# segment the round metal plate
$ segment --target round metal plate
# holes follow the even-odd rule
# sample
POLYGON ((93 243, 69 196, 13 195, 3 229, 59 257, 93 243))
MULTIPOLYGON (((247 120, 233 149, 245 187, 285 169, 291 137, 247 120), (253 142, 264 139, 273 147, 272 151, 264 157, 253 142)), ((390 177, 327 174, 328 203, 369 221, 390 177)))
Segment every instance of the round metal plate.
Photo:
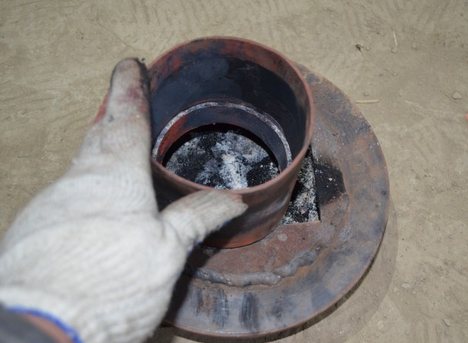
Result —
POLYGON ((193 252, 188 261, 186 270, 178 282, 165 322, 185 331, 203 336, 231 338, 249 338, 272 334, 298 326, 314 318, 334 305, 356 285, 369 267, 378 249, 386 227, 389 203, 389 186, 386 165, 380 146, 371 128, 359 111, 338 88, 322 77, 301 67, 303 73, 312 91, 317 110, 316 123, 312 147, 320 220, 315 222, 282 225, 264 239, 251 245, 233 249, 198 248, 193 252))

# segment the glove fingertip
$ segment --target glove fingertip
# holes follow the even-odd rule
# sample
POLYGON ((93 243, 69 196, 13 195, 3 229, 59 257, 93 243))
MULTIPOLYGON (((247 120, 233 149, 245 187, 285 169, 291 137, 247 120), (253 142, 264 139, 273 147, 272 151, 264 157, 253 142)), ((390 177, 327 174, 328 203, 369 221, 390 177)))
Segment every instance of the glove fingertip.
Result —
POLYGON ((202 191, 191 194, 173 203, 164 210, 161 214, 165 222, 170 224, 171 229, 176 231, 180 237, 185 237, 191 244, 201 241, 210 233, 218 229, 226 222, 242 214, 247 208, 240 195, 226 191, 202 191))

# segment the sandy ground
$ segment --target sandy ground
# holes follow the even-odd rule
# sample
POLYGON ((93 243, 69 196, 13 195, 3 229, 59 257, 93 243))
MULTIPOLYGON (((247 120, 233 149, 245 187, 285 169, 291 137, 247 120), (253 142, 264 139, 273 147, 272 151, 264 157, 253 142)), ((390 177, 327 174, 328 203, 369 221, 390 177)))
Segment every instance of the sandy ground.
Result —
MULTIPOLYGON (((77 148, 105 92, 112 67, 119 59, 129 56, 145 57, 148 61, 180 41, 206 35, 232 35, 254 39, 282 51, 293 59, 326 76, 355 100, 379 100, 373 103, 359 105, 379 138, 388 164, 394 207, 382 248, 373 267, 358 289, 336 310, 315 324, 280 342, 467 342, 468 336, 468 122, 464 117, 468 110, 468 2, 463 0, 313 1, 87 1, 2 1, 0 6, 0 230, 5 230, 18 210, 39 190, 63 173, 77 148)), ((157 331, 154 341, 171 342, 188 342, 169 327, 157 331)))

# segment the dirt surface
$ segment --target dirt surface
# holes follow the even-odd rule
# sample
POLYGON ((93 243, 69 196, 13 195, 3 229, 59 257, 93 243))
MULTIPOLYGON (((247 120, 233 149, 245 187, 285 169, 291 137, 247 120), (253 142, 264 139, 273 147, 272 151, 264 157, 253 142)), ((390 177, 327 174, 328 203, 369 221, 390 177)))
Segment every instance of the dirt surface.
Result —
MULTIPOLYGON (((0 2, 0 219, 0 231, 6 229, 16 213, 35 193, 64 172, 95 114, 106 89, 113 65, 122 58, 129 56, 145 57, 148 62, 165 50, 184 40, 207 35, 231 35, 253 39, 278 49, 293 59, 324 75, 360 104, 362 111, 373 127, 383 149, 388 165, 394 209, 382 247, 374 265, 359 287, 337 308, 303 330, 285 338, 278 338, 278 342, 467 342, 468 335, 468 122, 464 115, 468 112, 468 2, 463 0, 385 1, 358 0, 345 2, 317 1, 98 1, 4 1, 0 2)), ((154 342, 189 342, 172 328, 164 328, 157 331, 154 342)))

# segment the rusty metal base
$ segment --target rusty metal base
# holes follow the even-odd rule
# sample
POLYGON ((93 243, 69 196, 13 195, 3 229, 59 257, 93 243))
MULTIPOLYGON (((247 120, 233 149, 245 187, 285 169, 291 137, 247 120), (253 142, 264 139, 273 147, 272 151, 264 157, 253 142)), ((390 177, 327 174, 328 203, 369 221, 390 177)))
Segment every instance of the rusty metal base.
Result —
POLYGON ((264 239, 251 245, 233 249, 218 249, 202 247, 194 251, 188 261, 186 270, 178 282, 165 322, 183 330, 197 335, 230 338, 251 338, 279 332, 305 323, 330 308, 356 285, 369 267, 378 249, 386 226, 389 201, 388 176, 384 158, 378 142, 369 125, 359 111, 339 89, 322 77, 305 69, 301 68, 312 90, 317 108, 316 126, 312 145, 320 221, 296 224, 282 225, 264 239))

